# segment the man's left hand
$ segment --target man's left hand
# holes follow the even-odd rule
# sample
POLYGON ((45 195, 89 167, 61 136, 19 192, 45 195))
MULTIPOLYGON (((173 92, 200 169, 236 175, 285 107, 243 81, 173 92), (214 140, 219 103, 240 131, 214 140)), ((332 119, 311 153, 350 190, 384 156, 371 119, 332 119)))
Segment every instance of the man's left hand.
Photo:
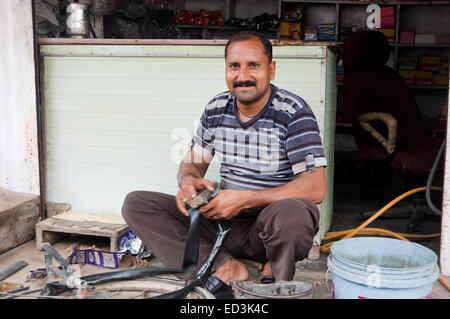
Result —
POLYGON ((245 208, 246 198, 246 191, 230 190, 220 190, 217 194, 210 202, 203 206, 200 210, 204 217, 210 219, 230 219, 238 214, 238 213, 245 208))

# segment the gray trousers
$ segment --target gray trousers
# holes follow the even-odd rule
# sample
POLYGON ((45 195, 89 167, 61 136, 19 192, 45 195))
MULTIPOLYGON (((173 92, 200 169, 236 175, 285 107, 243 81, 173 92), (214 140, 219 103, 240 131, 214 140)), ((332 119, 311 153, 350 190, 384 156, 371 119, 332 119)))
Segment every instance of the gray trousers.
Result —
MULTIPOLYGON (((295 272, 295 262, 302 260, 306 257, 313 243, 313 239, 319 228, 319 210, 312 201, 291 198, 278 201, 260 210, 244 210, 230 220, 231 228, 213 265, 212 273, 231 258, 244 258, 263 263, 269 261, 276 281, 293 279, 295 272)), ((181 213, 176 206, 174 196, 156 192, 136 191, 128 194, 125 199, 122 209, 122 215, 132 231, 140 238, 147 247, 165 266, 178 267, 182 266, 185 245, 189 227, 189 218, 181 213)), ((217 230, 217 221, 199 217, 199 259, 195 271, 179 276, 186 280, 193 278, 208 256, 213 244, 217 230)))

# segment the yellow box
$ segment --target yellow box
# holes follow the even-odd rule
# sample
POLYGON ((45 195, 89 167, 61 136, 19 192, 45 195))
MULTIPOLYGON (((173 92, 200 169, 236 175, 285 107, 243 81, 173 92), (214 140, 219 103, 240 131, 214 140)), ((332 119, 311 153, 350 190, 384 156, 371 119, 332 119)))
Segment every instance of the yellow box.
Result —
POLYGON ((297 23, 288 22, 282 21, 280 24, 280 38, 287 39, 295 40, 299 40, 301 39, 302 31, 302 26, 301 22, 297 23))
POLYGON ((393 28, 381 28, 376 30, 378 30, 378 31, 383 33, 386 37, 393 37, 395 34, 395 29, 393 28))
POLYGON ((399 70, 398 73, 404 80, 406 84, 410 85, 414 85, 415 83, 415 77, 416 71, 412 70, 399 70))
POLYGON ((441 61, 440 72, 440 74, 444 74, 448 75, 449 73, 449 61, 441 61))
POLYGON ((448 75, 444 75, 436 74, 434 77, 433 82, 434 86, 449 86, 449 79, 448 75))
POLYGON ((424 63, 433 64, 437 64, 441 62, 441 57, 439 56, 423 56, 420 58, 420 62, 424 63))
POLYGON ((381 29, 377 29, 377 30, 385 35, 389 43, 393 43, 395 39, 394 34, 395 36, 395 29, 391 28, 379 28, 381 29))
POLYGON ((440 56, 422 56, 419 60, 419 65, 418 69, 422 71, 429 71, 438 72, 440 69, 441 60, 440 56))
POLYGON ((416 71, 415 82, 416 85, 421 86, 432 86, 433 84, 433 72, 423 71, 416 71))
POLYGON ((429 79, 433 77, 433 72, 425 71, 416 71, 415 74, 417 78, 422 79, 429 79))

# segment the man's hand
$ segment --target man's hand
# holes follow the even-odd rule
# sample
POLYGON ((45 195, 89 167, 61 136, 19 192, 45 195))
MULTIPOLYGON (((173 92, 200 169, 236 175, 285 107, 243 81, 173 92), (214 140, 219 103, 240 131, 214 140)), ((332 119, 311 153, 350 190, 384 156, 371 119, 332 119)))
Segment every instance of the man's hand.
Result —
POLYGON ((230 219, 238 214, 241 210, 245 208, 246 197, 247 191, 229 190, 220 190, 217 194, 210 202, 203 206, 200 210, 204 217, 210 219, 230 219))
POLYGON ((180 189, 175 198, 177 206, 181 213, 187 216, 189 215, 186 205, 195 197, 197 196, 197 192, 206 188, 207 189, 212 192, 214 192, 215 188, 212 182, 206 179, 196 178, 191 175, 183 179, 180 189))

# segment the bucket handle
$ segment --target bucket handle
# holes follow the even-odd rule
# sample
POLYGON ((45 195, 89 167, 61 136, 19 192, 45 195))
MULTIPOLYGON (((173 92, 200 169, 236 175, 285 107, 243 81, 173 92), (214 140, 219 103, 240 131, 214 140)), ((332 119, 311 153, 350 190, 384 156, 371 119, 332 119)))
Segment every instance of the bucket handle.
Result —
POLYGON ((327 288, 331 293, 332 291, 332 286, 331 288, 328 284, 328 273, 332 273, 332 269, 329 267, 328 266, 325 278, 325 284, 327 288))

